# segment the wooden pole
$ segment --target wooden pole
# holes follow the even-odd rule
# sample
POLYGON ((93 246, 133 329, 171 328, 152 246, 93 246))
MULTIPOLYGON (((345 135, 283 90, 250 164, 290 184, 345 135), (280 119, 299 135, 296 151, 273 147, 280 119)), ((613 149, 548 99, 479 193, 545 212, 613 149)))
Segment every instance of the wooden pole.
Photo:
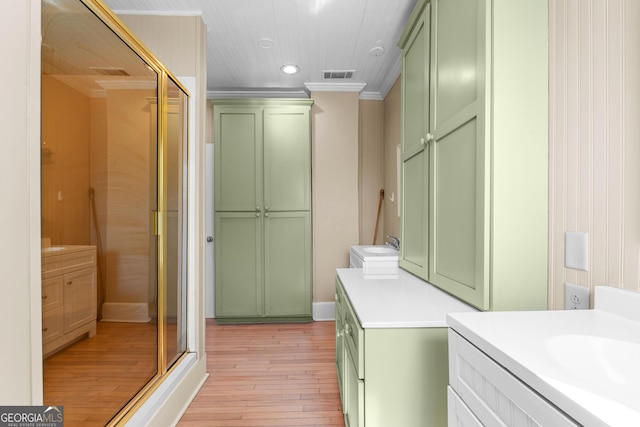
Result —
POLYGON ((373 245, 376 245, 379 223, 381 212, 382 205, 384 197, 384 189, 381 189, 380 192, 379 198, 379 202, 376 221, 374 234, 373 239, 373 245))

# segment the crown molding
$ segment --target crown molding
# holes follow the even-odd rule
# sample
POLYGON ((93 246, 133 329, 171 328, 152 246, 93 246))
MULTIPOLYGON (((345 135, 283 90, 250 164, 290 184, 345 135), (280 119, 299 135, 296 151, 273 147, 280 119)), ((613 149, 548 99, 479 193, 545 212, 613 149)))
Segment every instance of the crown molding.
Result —
POLYGON ((156 80, 97 80, 94 82, 102 88, 107 90, 122 89, 128 90, 133 89, 157 89, 158 85, 156 80))
POLYGON ((380 92, 361 92, 359 98, 359 99, 364 100, 384 100, 384 98, 381 94, 380 92))
POLYGON ((383 100, 387 95, 401 74, 401 57, 399 57, 394 63, 388 73, 386 73, 384 81, 382 83, 382 89, 380 93, 383 100))
POLYGON ((271 90, 265 89, 263 90, 258 89, 254 90, 235 90, 207 91, 207 99, 218 98, 298 98, 309 99, 309 93, 304 90, 293 90, 289 91, 285 90, 271 90))
POLYGON ((321 92, 356 92, 360 93, 366 85, 366 83, 305 83, 305 87, 312 92, 316 91, 321 92))

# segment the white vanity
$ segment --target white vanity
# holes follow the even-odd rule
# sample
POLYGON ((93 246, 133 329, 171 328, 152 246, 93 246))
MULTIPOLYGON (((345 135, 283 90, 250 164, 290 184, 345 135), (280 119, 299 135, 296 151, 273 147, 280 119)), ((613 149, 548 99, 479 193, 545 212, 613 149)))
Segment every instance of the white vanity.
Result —
POLYGON ((448 412, 449 426, 594 426, 640 426, 640 294, 609 287, 600 286, 595 288, 595 308, 591 310, 467 313, 449 314, 446 319, 449 326, 449 369, 448 412))
POLYGON ((84 336, 93 337, 96 332, 97 303, 96 290, 97 279, 96 272, 96 246, 71 245, 69 246, 55 246, 42 248, 42 314, 43 356, 47 357, 76 340, 84 336))

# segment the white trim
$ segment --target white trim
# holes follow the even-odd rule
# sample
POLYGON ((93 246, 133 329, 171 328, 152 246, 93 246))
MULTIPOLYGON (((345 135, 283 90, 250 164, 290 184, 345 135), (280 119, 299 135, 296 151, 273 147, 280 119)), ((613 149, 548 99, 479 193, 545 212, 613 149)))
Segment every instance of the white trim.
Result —
POLYGON ((399 57, 393 65, 391 69, 385 76, 384 82, 382 84, 382 88, 380 92, 383 100, 387 95, 401 74, 401 57, 399 57))
POLYGON ((104 89, 109 90, 116 89, 122 89, 126 90, 133 89, 156 89, 158 84, 156 79, 151 80, 96 80, 95 83, 104 89))
POLYGON ((252 90, 231 90, 207 91, 207 99, 220 98, 296 98, 309 99, 309 93, 304 90, 283 90, 256 89, 252 90))
POLYGON ((125 425, 133 427, 161 425, 176 425, 207 379, 205 358, 198 359, 196 353, 190 353, 175 368, 149 398, 135 413, 125 425), (165 421, 169 419, 175 420, 169 424, 165 421), (166 405, 169 401, 172 405, 166 405))
POLYGON ((312 92, 316 91, 321 92, 356 92, 360 93, 366 85, 366 83, 305 83, 305 87, 312 92))
POLYGON ((187 330, 188 348, 192 351, 197 351, 198 347, 197 337, 199 333, 197 325, 199 312, 197 302, 197 273, 198 247, 200 243, 198 223, 200 213, 196 204, 200 197, 200 184, 197 179, 197 174, 199 158, 198 145, 196 139, 196 121, 198 101, 196 78, 192 76, 175 76, 190 93, 189 103, 187 159, 188 163, 188 210, 187 215, 188 219, 187 254, 187 330))
POLYGON ((312 316, 314 321, 331 321, 335 320, 335 302, 318 302, 312 304, 312 316))
POLYGON ((359 98, 361 100, 384 100, 384 99, 380 92, 361 92, 359 98))
POLYGON ((150 321, 148 305, 147 303, 121 303, 105 302, 102 306, 102 317, 101 321, 106 322, 121 322, 146 323, 150 321))

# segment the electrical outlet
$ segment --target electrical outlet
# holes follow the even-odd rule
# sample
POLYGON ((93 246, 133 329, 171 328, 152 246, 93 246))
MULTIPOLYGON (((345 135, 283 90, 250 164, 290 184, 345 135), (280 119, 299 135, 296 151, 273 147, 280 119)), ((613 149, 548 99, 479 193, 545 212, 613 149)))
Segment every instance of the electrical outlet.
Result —
POLYGON ((578 309, 589 309, 590 301, 590 289, 585 287, 569 283, 565 283, 565 309, 569 310, 578 309))

